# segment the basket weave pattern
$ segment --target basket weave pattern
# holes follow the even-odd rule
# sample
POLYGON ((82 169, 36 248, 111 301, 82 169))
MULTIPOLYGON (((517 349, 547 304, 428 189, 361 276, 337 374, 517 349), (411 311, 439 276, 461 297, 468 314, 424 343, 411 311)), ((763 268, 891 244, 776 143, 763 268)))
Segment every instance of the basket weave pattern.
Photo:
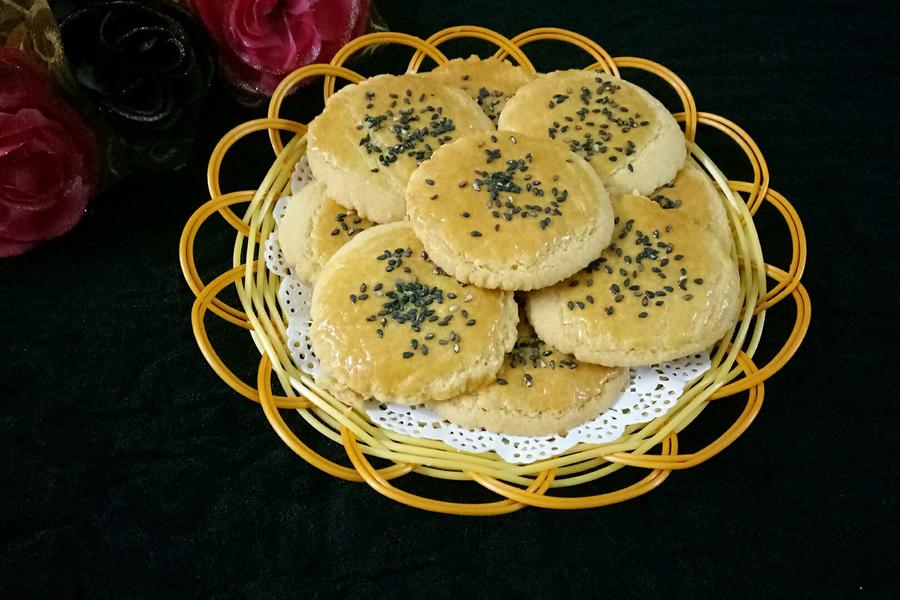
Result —
POLYGON ((470 515, 497 515, 529 506, 559 509, 591 508, 626 501, 656 488, 675 470, 696 466, 723 450, 746 430, 762 406, 765 381, 783 367, 797 350, 810 324, 810 298, 800 282, 807 254, 802 222, 789 202, 769 186, 768 167, 757 145, 739 126, 720 116, 698 111, 690 90, 673 72, 655 62, 635 57, 612 57, 594 41, 570 31, 550 28, 533 29, 510 39, 483 28, 467 26, 444 29, 426 40, 399 33, 374 33, 355 39, 339 51, 330 64, 309 65, 289 74, 273 94, 266 118, 245 122, 224 135, 213 151, 207 168, 210 199, 188 219, 180 243, 181 270, 196 297, 192 310, 192 326, 202 354, 223 381, 241 395, 260 404, 273 429, 297 455, 324 472, 349 481, 364 481, 381 494, 408 505, 431 511, 470 515), (324 75, 324 99, 333 94, 338 79, 359 83, 364 77, 342 66, 349 57, 372 45, 399 44, 415 50, 407 70, 415 73, 427 57, 440 64, 449 60, 440 50, 441 43, 458 38, 475 38, 496 44, 498 59, 507 57, 532 73, 535 69, 522 48, 535 41, 552 40, 573 44, 588 53, 594 61, 588 68, 620 76, 620 69, 639 69, 660 77, 674 89, 684 109, 674 115, 683 126, 691 156, 708 171, 722 191, 732 228, 740 274, 743 305, 739 321, 713 350, 711 370, 687 387, 672 411, 648 423, 629 427, 621 438, 607 445, 580 445, 559 456, 526 465, 508 464, 492 453, 475 455, 460 452, 440 442, 410 437, 374 426, 361 414, 339 403, 292 363, 285 343, 286 317, 276 300, 280 278, 265 268, 262 244, 274 229, 273 205, 290 190, 290 174, 306 147, 306 125, 278 117, 286 93, 304 79, 324 75), (228 149, 246 135, 267 130, 274 153, 274 162, 257 189, 223 193, 219 184, 219 168, 228 149), (222 362, 207 335, 204 319, 210 313, 249 332, 261 355, 256 382, 243 382, 222 362), (197 230, 216 212, 234 229, 233 267, 209 282, 201 281, 192 257, 197 230), (678 435, 712 402, 727 398, 745 403, 742 413, 717 439, 699 451, 679 454, 678 435), (391 483, 412 471, 430 477, 473 482, 496 493, 500 499, 486 503, 450 502, 414 495, 391 483), (699 126, 715 128, 730 137, 745 154, 753 170, 753 181, 729 181, 694 141, 699 126), (764 263, 753 217, 764 203, 770 203, 784 219, 791 239, 792 259, 785 269, 764 263), (796 304, 794 326, 777 354, 760 368, 752 361, 763 335, 766 310, 789 298, 796 304), (285 422, 282 412, 295 409, 317 432, 344 446, 350 466, 341 465, 311 450, 285 422), (616 491, 587 496, 553 495, 551 489, 579 486, 626 467, 645 470, 643 479, 616 491), (227 305, 218 296, 226 287, 235 286, 242 308, 227 305), (393 464, 377 470, 367 457, 385 458, 393 464), (234 205, 247 205, 242 218, 231 209, 234 205), (295 134, 285 145, 280 138, 283 130, 295 134), (277 395, 272 388, 273 375, 284 395, 277 395))

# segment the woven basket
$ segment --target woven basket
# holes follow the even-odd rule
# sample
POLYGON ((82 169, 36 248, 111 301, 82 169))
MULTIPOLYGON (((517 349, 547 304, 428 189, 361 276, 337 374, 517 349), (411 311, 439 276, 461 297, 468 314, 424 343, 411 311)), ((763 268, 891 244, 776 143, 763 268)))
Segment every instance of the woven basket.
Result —
POLYGON ((798 349, 810 322, 810 299, 800 281, 806 258, 805 236, 798 214, 783 196, 770 188, 767 165, 756 144, 741 128, 723 117, 698 111, 689 89, 672 71, 647 59, 611 56, 596 43, 574 32, 549 28, 533 29, 510 39, 483 28, 468 26, 444 29, 425 40, 399 33, 377 33, 359 37, 340 50, 330 64, 309 65, 290 74, 273 93, 267 117, 243 123, 226 134, 213 151, 208 168, 209 200, 187 221, 180 243, 180 258, 186 281, 196 296, 192 311, 192 325, 201 352, 217 374, 238 393, 259 404, 277 434, 301 458, 326 473, 350 481, 364 481, 380 493, 402 503, 430 511, 470 515, 505 514, 529 506, 558 509, 598 507, 630 499, 654 489, 673 471, 697 466, 724 449, 746 430, 763 405, 764 381, 782 368, 798 349), (498 58, 508 57, 528 71, 535 70, 522 48, 533 41, 554 40, 576 45, 595 59, 588 68, 618 75, 621 68, 639 69, 660 77, 675 90, 684 108, 674 116, 683 126, 690 154, 706 169, 721 189, 733 231, 741 281, 742 308, 739 322, 713 349, 711 370, 687 387, 673 409, 650 423, 630 426, 618 441, 601 445, 580 444, 561 455, 527 465, 511 465, 492 453, 474 454, 460 452, 440 442, 410 437, 377 427, 363 415, 338 402, 292 363, 285 343, 286 318, 276 298, 280 278, 264 268, 262 243, 276 226, 271 212, 276 200, 289 191, 292 168, 306 150, 306 125, 278 117, 285 95, 303 79, 324 75, 324 98, 334 93, 337 78, 357 83, 364 77, 342 66, 347 59, 371 45, 398 44, 414 49, 407 71, 416 72, 426 57, 439 64, 448 61, 439 46, 454 38, 475 38, 496 44, 498 58), (258 131, 268 131, 275 159, 257 190, 222 193, 218 174, 226 151, 240 138, 258 131), (261 355, 256 382, 243 382, 222 362, 208 337, 203 320, 210 312, 231 324, 247 330, 261 355), (206 284, 199 278, 192 256, 197 229, 216 212, 236 231, 232 268, 206 284), (727 398, 745 402, 741 414, 717 439, 698 452, 678 453, 678 433, 688 427, 710 403, 727 398), (391 483, 411 472, 436 478, 473 482, 499 495, 496 501, 484 503, 451 502, 414 495, 391 483), (746 155, 753 171, 753 181, 729 181, 694 141, 699 126, 712 127, 728 135, 746 155), (791 238, 792 257, 786 270, 765 263, 753 216, 766 201, 782 215, 791 238), (790 297, 796 305, 794 325, 786 341, 768 364, 759 368, 752 359, 763 337, 766 310, 790 297), (318 433, 345 447, 350 467, 333 462, 309 448, 286 423, 280 411, 296 411, 318 433), (581 496, 552 494, 552 490, 579 486, 602 478, 626 466, 646 472, 643 479, 612 492, 581 496), (234 285, 242 308, 231 307, 217 297, 226 287, 234 285), (392 464, 376 470, 369 457, 384 458, 392 464), (242 218, 232 211, 233 205, 247 205, 242 218), (295 134, 286 145, 281 142, 282 130, 295 134), (283 395, 276 395, 272 388, 273 374, 283 395))

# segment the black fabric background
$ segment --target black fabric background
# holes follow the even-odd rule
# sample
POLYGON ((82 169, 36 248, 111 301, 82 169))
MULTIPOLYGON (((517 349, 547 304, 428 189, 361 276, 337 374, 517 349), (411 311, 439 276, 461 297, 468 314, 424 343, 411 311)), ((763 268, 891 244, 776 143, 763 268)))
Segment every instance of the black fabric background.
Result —
MULTIPOLYGON (((766 402, 756 422, 737 442, 706 464, 671 476, 659 489, 628 503, 591 511, 557 512, 529 509, 504 517, 477 519, 430 514, 396 504, 363 485, 333 479, 302 462, 277 437, 258 408, 219 382, 201 356, 190 332, 191 296, 178 266, 177 246, 182 225, 206 198, 204 161, 222 133, 265 110, 240 106, 219 83, 203 114, 193 165, 174 175, 133 175, 100 195, 75 231, 20 258, 0 261, 0 541, 0 597, 201 597, 208 598, 453 597, 736 597, 885 598, 899 595, 897 369, 891 360, 899 332, 896 302, 898 214, 898 10, 895 3, 543 2, 380 2, 377 6, 392 29, 424 37, 445 26, 472 22, 512 35, 535 26, 569 27, 598 41, 613 54, 649 57, 670 67, 690 85, 701 110, 722 114, 742 125, 757 140, 771 166, 772 186, 792 200, 807 226, 810 254, 805 279, 813 300, 813 325, 799 354, 766 385, 766 402)), ((226 162, 225 190, 254 188, 272 157, 264 134, 242 142, 226 162)), ((212 340, 238 373, 252 381, 258 356, 244 333, 209 318, 212 340)), ((228 266, 233 236, 215 217, 198 240, 198 263, 206 280, 228 266)), ((681 437, 687 452, 711 441, 737 414, 743 404, 737 398, 713 407, 681 437)), ((786 232, 770 208, 757 219, 769 261, 786 264, 786 232)), ((488 499, 470 487, 410 476, 401 484, 414 491, 452 499, 488 499)), ((699 139, 734 179, 748 175, 737 154, 717 135, 699 139)), ((583 57, 547 43, 528 49, 541 68, 586 64, 583 57)), ((792 312, 782 308, 771 313, 760 362, 783 340, 792 312)), ((319 87, 293 97, 286 114, 306 119, 320 107, 319 87)), ((398 69, 404 53, 390 50, 366 59, 363 71, 398 69)), ((324 441, 313 445, 337 459, 341 449, 324 441)))

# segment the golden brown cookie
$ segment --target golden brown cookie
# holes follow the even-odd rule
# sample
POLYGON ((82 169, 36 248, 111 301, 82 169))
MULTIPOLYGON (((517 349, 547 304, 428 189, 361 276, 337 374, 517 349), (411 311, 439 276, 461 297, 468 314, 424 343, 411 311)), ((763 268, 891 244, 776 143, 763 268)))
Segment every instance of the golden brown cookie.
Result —
POLYGON ((685 141, 681 130, 672 116, 661 103, 640 87, 618 78, 599 72, 577 70, 555 71, 540 77, 520 88, 501 113, 497 127, 530 134, 562 144, 588 161, 600 176, 612 196, 628 193, 648 194, 672 179, 684 163, 686 155, 685 141))
POLYGON ((440 65, 423 75, 445 84, 458 87, 470 95, 495 124, 500 113, 508 101, 520 87, 532 80, 537 76, 508 61, 491 57, 484 59, 474 55, 464 59, 460 58, 454 59, 440 65))
POLYGON ((535 436, 562 433, 595 417, 614 403, 629 381, 628 370, 580 362, 570 355, 563 354, 542 342, 528 325, 520 325, 519 338, 493 383, 447 401, 433 404, 433 410, 453 423, 468 428, 483 428, 491 431, 516 435, 535 436))
POLYGON ((690 219, 730 245, 731 241, 731 232, 721 193, 712 180, 692 159, 688 159, 673 181, 652 192, 648 197, 665 209, 685 213, 690 219))
POLYGON ((410 173, 439 147, 469 132, 493 130, 493 125, 473 100, 461 90, 418 75, 407 74, 402 76, 380 75, 343 88, 328 99, 323 112, 309 124, 307 154, 313 175, 325 183, 329 194, 370 220, 381 223, 402 220, 405 214, 404 192, 410 173))
POLYGON ((372 222, 358 215, 354 210, 345 208, 327 195, 324 184, 317 181, 306 186, 290 200, 277 229, 279 243, 286 262, 301 280, 314 283, 319 273, 333 254, 356 234, 373 226, 372 222))
POLYGON ((444 400, 481 386, 494 379, 516 337, 517 308, 511 293, 486 290, 460 283, 430 261, 408 223, 395 223, 371 228, 361 233, 332 256, 316 282, 311 305, 312 323, 310 336, 323 370, 338 383, 367 398, 409 404, 444 400))
POLYGON ((631 366, 651 364, 684 356, 710 347, 734 324, 739 310, 740 286, 737 265, 732 253, 732 244, 727 244, 692 220, 689 214, 665 209, 658 203, 644 197, 626 195, 612 201, 617 221, 612 244, 583 271, 553 286, 530 293, 527 298, 527 316, 541 338, 561 351, 573 353, 579 360, 612 366, 631 366))
POLYGON ((441 148, 412 175, 406 193, 408 214, 413 228, 434 262, 460 280, 490 289, 529 290, 550 285, 583 268, 609 244, 613 223, 612 209, 605 189, 599 178, 586 162, 560 145, 550 144, 532 136, 504 131, 471 134, 441 148))

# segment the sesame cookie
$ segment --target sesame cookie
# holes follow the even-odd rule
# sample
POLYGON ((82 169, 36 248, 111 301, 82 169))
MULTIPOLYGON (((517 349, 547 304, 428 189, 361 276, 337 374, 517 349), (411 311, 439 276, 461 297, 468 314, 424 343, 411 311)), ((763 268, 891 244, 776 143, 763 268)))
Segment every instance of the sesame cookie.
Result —
POLYGON ((332 255, 358 233, 373 226, 372 222, 360 216, 353 210, 345 208, 327 195, 324 184, 317 181, 306 186, 289 201, 285 212, 277 229, 278 240, 286 262, 301 280, 314 283, 319 273, 332 255))
POLYGON ((563 352, 570 352, 582 361, 615 366, 647 365, 676 358, 707 349, 723 336, 735 322, 740 306, 740 284, 736 261, 732 253, 733 243, 726 244, 693 221, 689 214, 666 209, 649 198, 625 195, 613 201, 617 224, 612 244, 583 271, 553 286, 530 293, 526 304, 528 318, 541 338, 563 352))
POLYGON ((693 160, 689 158, 673 180, 647 196, 665 209, 686 214, 692 220, 729 245, 731 244, 731 232, 721 193, 712 180, 693 160))
POLYGON ((661 103, 640 87, 602 72, 567 70, 544 75, 521 87, 504 108, 498 122, 498 127, 530 134, 562 144, 588 161, 600 176, 612 196, 628 193, 647 194, 673 179, 685 161, 686 149, 683 134, 673 117, 661 103))
POLYGON ((580 270, 609 244, 613 223, 613 214, 607 193, 600 179, 587 163, 563 147, 532 136, 505 131, 471 134, 443 147, 415 171, 406 190, 407 210, 412 226, 434 262, 461 281, 489 289, 528 290, 550 285, 580 270))
POLYGON ((433 405, 433 410, 455 424, 469 428, 484 428, 491 431, 515 435, 536 436, 562 433, 595 417, 614 403, 629 381, 627 369, 602 366, 581 362, 548 346, 536 336, 529 325, 520 324, 518 339, 493 383, 479 389, 433 405))
POLYGON ((401 220, 405 216, 404 192, 410 173, 439 147, 469 132, 493 130, 493 123, 464 91, 418 75, 407 74, 402 76, 380 75, 343 88, 328 99, 323 112, 309 124, 307 156, 313 176, 324 182, 330 195, 374 222, 385 223, 401 220))
POLYGON ((319 276, 314 289, 311 307, 312 322, 310 336, 323 370, 337 382, 366 398, 409 404, 445 400, 487 384, 494 379, 516 338, 517 308, 512 293, 481 289, 458 282, 430 261, 422 245, 407 222, 372 227, 356 236, 333 255, 319 276))
POLYGON ((500 113, 508 101, 520 87, 532 80, 537 76, 508 61, 491 57, 484 59, 474 55, 465 59, 459 58, 451 60, 436 67, 423 75, 445 84, 458 87, 470 95, 495 124, 500 113))

